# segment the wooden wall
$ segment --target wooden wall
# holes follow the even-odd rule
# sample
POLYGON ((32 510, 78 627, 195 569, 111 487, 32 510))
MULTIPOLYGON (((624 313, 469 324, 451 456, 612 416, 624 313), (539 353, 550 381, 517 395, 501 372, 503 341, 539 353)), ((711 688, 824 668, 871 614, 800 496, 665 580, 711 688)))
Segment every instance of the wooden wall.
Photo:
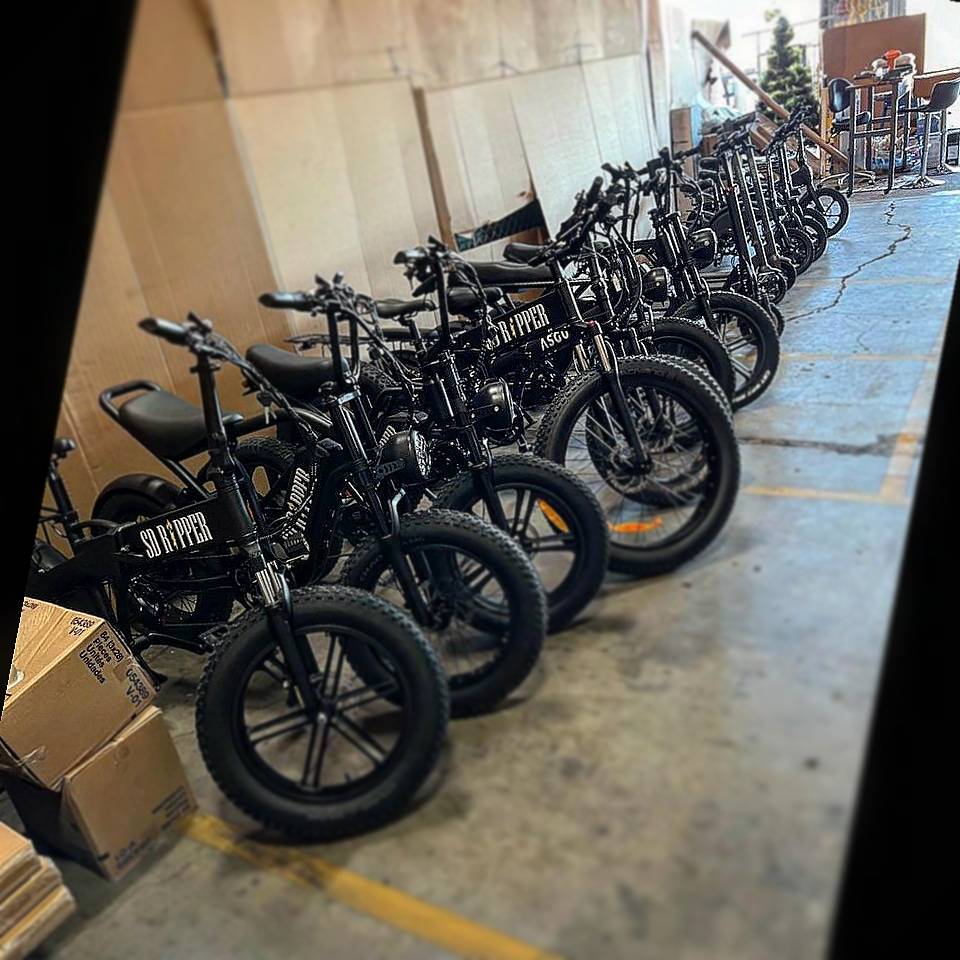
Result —
MULTIPOLYGON (((101 389, 124 380, 147 377, 194 400, 197 395, 186 354, 138 331, 136 321, 150 313, 180 321, 189 309, 209 317, 242 350, 255 341, 279 342, 302 327, 303 319, 261 309, 255 297, 268 288, 308 286, 314 275, 343 270, 354 285, 379 295, 401 295, 407 288, 391 257, 400 246, 502 217, 537 195, 552 228, 567 214, 575 191, 587 185, 605 159, 643 161, 669 139, 671 35, 665 0, 229 0, 141 0, 63 401, 60 431, 75 436, 80 446, 64 468, 81 512, 88 512, 95 490, 122 472, 160 470, 157 463, 98 409, 101 389)), ((234 370, 221 376, 225 407, 251 411, 234 370)))

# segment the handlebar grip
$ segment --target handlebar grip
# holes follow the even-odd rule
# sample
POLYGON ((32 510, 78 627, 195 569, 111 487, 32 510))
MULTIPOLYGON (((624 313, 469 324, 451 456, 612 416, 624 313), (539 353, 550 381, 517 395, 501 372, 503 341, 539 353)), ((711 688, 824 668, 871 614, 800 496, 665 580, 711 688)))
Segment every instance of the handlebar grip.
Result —
POLYGON ((603 185, 603 177, 596 177, 593 181, 585 197, 585 204, 590 205, 594 204, 598 198, 603 185))
POLYGON ((184 345, 188 342, 189 331, 182 325, 156 317, 147 317, 138 322, 138 326, 147 333, 165 340, 176 345, 184 345))
POLYGON ((300 292, 278 292, 262 293, 258 299, 261 304, 271 309, 293 310, 303 312, 309 312, 314 308, 313 300, 307 294, 300 292))
POLYGON ((413 262, 417 262, 423 259, 425 255, 421 248, 416 247, 408 249, 397 251, 393 259, 393 263, 399 265, 404 265, 413 262))

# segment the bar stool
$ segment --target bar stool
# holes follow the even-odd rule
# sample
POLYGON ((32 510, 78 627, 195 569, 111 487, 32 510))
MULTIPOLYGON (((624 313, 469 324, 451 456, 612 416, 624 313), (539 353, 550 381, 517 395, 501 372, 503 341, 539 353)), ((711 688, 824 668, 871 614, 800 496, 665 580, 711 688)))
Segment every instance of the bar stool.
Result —
MULTIPOLYGON (((873 183, 876 175, 871 171, 854 171, 855 130, 851 130, 851 118, 838 118, 839 114, 852 110, 855 89, 852 83, 845 78, 839 77, 830 80, 827 86, 828 107, 831 113, 831 124, 830 137, 849 132, 849 145, 847 153, 848 173, 839 175, 835 175, 838 187, 846 182, 848 195, 853 193, 854 176, 861 176, 873 183)), ((857 114, 855 126, 872 121, 872 114, 868 111, 863 111, 857 114)), ((825 180, 834 179, 833 175, 825 180)))
POLYGON ((928 153, 930 140, 930 128, 933 115, 939 114, 941 147, 946 135, 946 112, 957 100, 960 93, 960 78, 949 81, 940 81, 934 85, 927 103, 918 107, 906 109, 906 114, 923 114, 925 118, 922 142, 920 173, 915 179, 903 185, 902 189, 916 189, 943 185, 945 181, 927 176, 928 153))

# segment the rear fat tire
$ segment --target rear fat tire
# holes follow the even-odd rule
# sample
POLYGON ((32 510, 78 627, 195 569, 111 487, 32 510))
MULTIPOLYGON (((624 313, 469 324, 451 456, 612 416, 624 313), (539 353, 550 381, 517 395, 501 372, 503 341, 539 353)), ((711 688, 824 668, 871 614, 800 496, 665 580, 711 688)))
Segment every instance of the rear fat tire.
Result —
POLYGON ((239 809, 271 831, 301 840, 327 841, 370 830, 392 819, 406 806, 435 765, 445 737, 449 707, 445 679, 431 647, 412 621, 391 605, 364 592, 337 587, 323 586, 293 591, 294 624, 306 627, 312 624, 347 627, 375 640, 390 658, 394 669, 401 671, 411 693, 403 755, 393 759, 388 776, 363 795, 341 799, 309 799, 278 793, 261 781, 243 760, 244 749, 236 722, 237 703, 246 674, 275 645, 263 609, 252 610, 231 624, 208 660, 197 691, 196 724, 199 745, 206 767, 222 791, 239 809))
POLYGON ((832 187, 821 186, 815 189, 815 203, 818 210, 822 213, 825 208, 825 204, 821 198, 826 198, 830 204, 839 204, 839 211, 838 218, 834 224, 827 222, 827 232, 829 237, 835 236, 845 225, 849 216, 849 202, 846 196, 840 191, 832 187))
MULTIPOLYGON (((586 484, 554 462, 529 455, 504 454, 493 456, 492 481, 495 488, 506 490, 521 489, 528 484, 550 495, 548 502, 572 528, 576 543, 575 557, 562 581, 546 594, 548 614, 548 632, 555 632, 566 626, 593 600, 603 583, 609 556, 609 533, 599 502, 586 484)), ((434 506, 469 513, 482 504, 471 471, 463 471, 438 490, 434 506)))
MULTIPOLYGON (((741 409, 761 396, 771 385, 778 369, 780 360, 779 334, 769 313, 754 300, 733 291, 715 291, 710 294, 711 305, 715 313, 725 313, 736 317, 747 327, 757 346, 757 360, 748 378, 738 385, 731 401, 734 410, 741 409)), ((699 304, 694 299, 677 308, 670 316, 704 319, 699 304)))
MULTIPOLYGON (((674 314, 654 321, 654 331, 652 339, 660 356, 673 357, 670 346, 684 348, 695 353, 703 363, 701 373, 705 371, 711 376, 725 396, 732 401, 736 388, 736 377, 731 360, 720 338, 701 321, 674 314), (662 347, 666 352, 660 353, 662 347)), ((694 359, 679 353, 679 359, 694 359)))
MULTIPOLYGON (((620 361, 620 376, 625 392, 646 386, 668 388, 683 398, 683 403, 698 413, 713 439, 711 468, 716 486, 712 502, 699 523, 682 537, 663 546, 631 547, 611 541, 609 570, 635 576, 646 577, 670 572, 697 555, 715 539, 728 519, 737 497, 740 473, 740 458, 731 415, 719 397, 684 369, 663 358, 646 358, 620 361)), ((599 400, 607 390, 600 371, 590 370, 570 381, 543 416, 533 450, 538 455, 564 465, 572 431, 585 408, 599 400)))
POLYGON ((828 239, 828 233, 827 228, 822 219, 811 215, 809 213, 804 215, 804 228, 813 243, 813 259, 817 260, 821 258, 826 250, 828 239))
MULTIPOLYGON (((432 509, 403 516, 400 521, 400 541, 405 554, 416 553, 418 549, 435 545, 462 549, 495 573, 508 605, 508 629, 505 652, 477 678, 450 677, 452 716, 466 716, 488 711, 505 698, 525 680, 537 662, 546 632, 548 620, 546 598, 536 570, 518 545, 507 535, 472 515, 450 510, 432 509)), ((345 563, 340 580, 343 585, 374 590, 388 566, 379 538, 371 537, 358 545, 345 563)))

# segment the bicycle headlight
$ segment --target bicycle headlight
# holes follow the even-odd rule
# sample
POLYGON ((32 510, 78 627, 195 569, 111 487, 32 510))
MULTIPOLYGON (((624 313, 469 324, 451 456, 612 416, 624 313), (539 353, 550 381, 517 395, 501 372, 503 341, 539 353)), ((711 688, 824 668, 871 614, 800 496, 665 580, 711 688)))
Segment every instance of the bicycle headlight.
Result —
POLYGON ((498 430, 507 430, 512 426, 515 416, 515 408, 510 388, 504 380, 499 378, 486 381, 480 385, 475 394, 470 398, 469 405, 478 422, 482 421, 487 428, 498 430))
POLYGON ((431 456, 428 441, 418 430, 411 429, 395 433, 384 445, 382 463, 401 461, 404 464, 399 477, 409 482, 423 482, 429 477, 431 466, 431 456))
POLYGON ((662 303, 669 300, 669 277, 667 271, 664 267, 652 267, 643 274, 642 285, 642 296, 647 302, 662 303))
POLYGON ((716 233, 709 227, 691 231, 688 238, 688 247, 692 256, 699 266, 709 266, 715 259, 718 245, 716 233))

